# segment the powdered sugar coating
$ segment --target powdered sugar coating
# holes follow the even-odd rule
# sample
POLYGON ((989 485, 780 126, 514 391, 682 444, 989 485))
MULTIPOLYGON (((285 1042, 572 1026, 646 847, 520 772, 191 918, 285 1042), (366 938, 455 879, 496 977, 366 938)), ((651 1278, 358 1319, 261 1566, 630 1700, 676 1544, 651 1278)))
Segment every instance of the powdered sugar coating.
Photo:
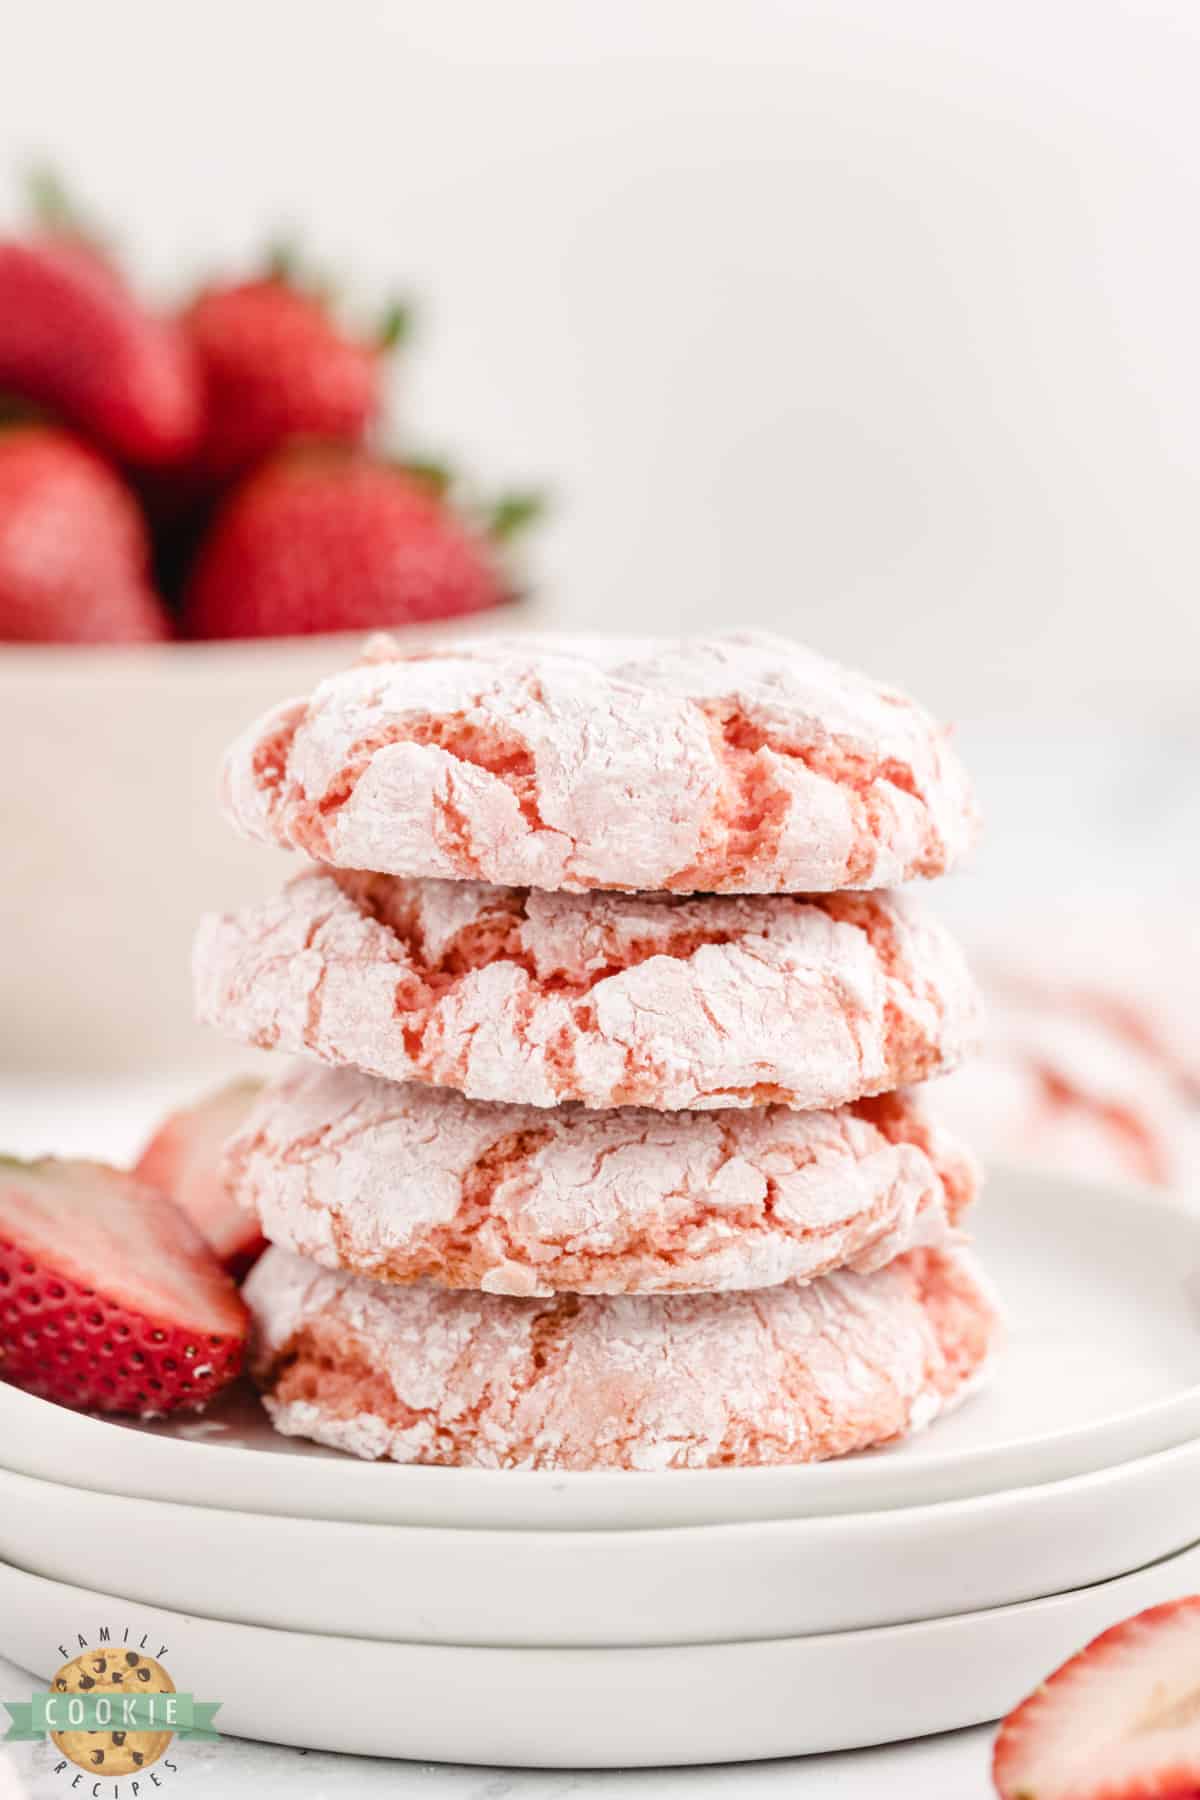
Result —
POLYGON ((842 1266, 869 1272, 917 1246, 944 1245, 974 1194, 976 1171, 948 1134, 931 1127, 912 1096, 889 1095, 834 1112, 799 1113, 776 1105, 750 1111, 664 1114, 633 1108, 604 1112, 491 1105, 430 1088, 382 1082, 354 1071, 296 1065, 265 1091, 227 1149, 226 1172, 233 1195, 258 1218, 268 1239, 322 1265, 403 1283, 416 1280, 514 1295, 720 1291, 812 1279, 842 1266))
POLYGON ((376 640, 364 661, 260 719, 231 749, 224 774, 227 812, 242 831, 341 867, 572 891, 599 889, 726 893, 812 892, 874 888, 946 871, 971 847, 977 822, 969 783, 941 728, 910 700, 781 637, 748 632, 707 639, 490 638, 407 655, 391 639, 376 640))
POLYGON ((834 895, 802 900, 782 896, 678 898, 661 895, 572 895, 312 870, 291 881, 275 900, 202 922, 194 959, 199 1018, 259 1046, 310 1055, 384 1077, 455 1088, 471 1098, 550 1106, 576 1100, 593 1109, 638 1104, 664 1111, 778 1103, 823 1110, 954 1067, 977 1033, 975 993, 960 952, 945 928, 901 895, 834 895))
POLYGON ((841 1272, 805 1286, 785 1284, 755 1293, 645 1297, 518 1299, 418 1285, 401 1288, 321 1269, 274 1248, 259 1261, 245 1288, 258 1331, 252 1365, 276 1428, 369 1458, 458 1466, 565 1469, 661 1469, 817 1461, 888 1441, 929 1422, 974 1386, 997 1335, 996 1311, 966 1258, 923 1250, 869 1276, 841 1272))

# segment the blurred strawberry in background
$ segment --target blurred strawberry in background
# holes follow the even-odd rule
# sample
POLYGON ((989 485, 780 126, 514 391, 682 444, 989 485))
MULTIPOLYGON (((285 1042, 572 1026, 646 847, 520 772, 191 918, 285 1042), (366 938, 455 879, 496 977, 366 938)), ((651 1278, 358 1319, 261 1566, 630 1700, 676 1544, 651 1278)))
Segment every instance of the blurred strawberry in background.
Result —
POLYGON ((287 257, 279 259, 272 277, 208 288, 184 312, 181 325, 195 353, 203 384, 206 417, 194 465, 204 477, 220 482, 240 473, 295 438, 355 446, 382 412, 384 355, 407 335, 408 310, 397 305, 390 311, 374 342, 354 339, 339 326, 323 296, 303 291, 287 257))
POLYGON ((197 449, 201 432, 201 395, 198 365, 182 328, 146 309, 76 217, 55 181, 43 175, 33 183, 37 230, 28 238, 0 243, 0 391, 48 409, 85 433, 97 449, 115 459, 152 465, 177 461, 197 449))
POLYGON ((39 425, 18 425, 0 429, 0 637, 14 642, 158 642, 171 636, 170 621, 149 580, 150 547, 147 529, 133 493, 110 466, 64 430, 39 425))
POLYGON ((360 453, 310 449, 283 456, 259 470, 235 494, 217 518, 198 557, 185 602, 184 628, 199 637, 271 636, 369 629, 383 622, 421 623, 479 612, 514 596, 501 565, 500 544, 517 524, 519 500, 503 502, 486 525, 471 526, 452 511, 429 478, 360 453))
POLYGON ((325 291, 305 279, 292 258, 276 258, 268 273, 209 284, 170 314, 144 305, 52 178, 35 181, 36 230, 0 244, 0 417, 49 416, 49 425, 11 427, 0 440, 0 641, 135 643, 183 633, 191 637, 281 636, 426 623, 476 613, 517 596, 504 545, 539 510, 532 495, 516 495, 470 517, 439 473, 367 449, 385 430, 386 360, 407 334, 409 311, 395 304, 371 333, 348 330, 325 291))

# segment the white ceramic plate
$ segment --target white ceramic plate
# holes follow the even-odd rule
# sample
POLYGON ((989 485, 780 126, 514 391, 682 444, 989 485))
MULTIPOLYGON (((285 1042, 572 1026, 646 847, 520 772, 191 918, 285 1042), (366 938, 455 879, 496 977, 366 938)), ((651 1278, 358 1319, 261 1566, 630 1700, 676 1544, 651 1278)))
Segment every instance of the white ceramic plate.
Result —
MULTIPOLYGON (((75 1633, 146 1633, 182 1691, 222 1703, 217 1723, 228 1734, 277 1743, 370 1755, 518 1767, 634 1767, 742 1761, 844 1749, 925 1735, 999 1717, 1086 1640, 1128 1615, 1200 1587, 1199 1546, 1119 1580, 1016 1606, 893 1628, 740 1644, 630 1649, 465 1649, 266 1630, 132 1603, 91 1589, 58 1584, 0 1564, 0 1652, 45 1681, 63 1661, 58 1645, 75 1646, 75 1633)), ((220 1745, 204 1750, 206 1776, 220 1771, 220 1745)), ((181 1775, 193 1750, 177 1747, 181 1775)))
POLYGON ((1200 1442, 1069 1480, 965 1500, 874 1513, 667 1529, 595 1532, 477 1531, 287 1518, 131 1499, 0 1472, 0 1558, 38 1575, 106 1589, 140 1601, 246 1624, 384 1640, 491 1647, 589 1647, 725 1643, 892 1625, 1028 1600, 1125 1574, 1195 1542, 1200 1442))
POLYGON ((274 1434, 254 1399, 238 1392, 204 1418, 140 1427, 82 1417, 0 1386, 0 1465, 32 1476, 154 1499, 296 1516, 489 1529, 612 1529, 823 1515, 925 1504, 1066 1478, 1158 1451, 1200 1435, 1200 1220, 1152 1193, 1109 1188, 1010 1170, 993 1177, 978 1213, 979 1253, 1011 1313, 1011 1338, 988 1389, 928 1432, 899 1446, 818 1466, 663 1473, 471 1471, 369 1464, 274 1434))

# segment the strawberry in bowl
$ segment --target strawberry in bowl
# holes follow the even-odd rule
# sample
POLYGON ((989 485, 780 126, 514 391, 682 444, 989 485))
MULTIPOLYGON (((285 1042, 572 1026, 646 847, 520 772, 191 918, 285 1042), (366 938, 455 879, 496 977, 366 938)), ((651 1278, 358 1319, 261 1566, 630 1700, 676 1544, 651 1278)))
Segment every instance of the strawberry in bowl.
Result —
POLYGON ((373 338, 359 338, 342 329, 322 295, 307 291, 284 266, 266 276, 211 286, 199 293, 180 317, 180 329, 192 350, 203 391, 204 413, 201 435, 192 461, 194 475, 215 484, 240 475, 291 441, 320 442, 353 446, 362 443, 384 409, 384 357, 404 336, 407 314, 401 306, 393 307, 373 338))
POLYGON ((0 641, 135 644, 160 642, 172 635, 169 619, 151 581, 149 534, 134 496, 118 472, 82 442, 61 429, 31 424, 0 428, 0 641))
POLYGON ((62 418, 112 461, 153 466, 175 463, 199 448, 202 420, 200 366, 182 326, 144 306, 113 262, 70 221, 60 216, 49 229, 44 223, 30 236, 0 241, 0 393, 17 396, 62 418))
POLYGON ((202 638, 271 637, 351 631, 455 619, 494 608, 515 595, 500 555, 504 536, 533 513, 508 500, 482 528, 468 523, 424 475, 362 453, 320 449, 293 452, 266 465, 242 486, 220 512, 197 559, 185 598, 184 623, 189 635, 202 638))
POLYGON ((236 269, 156 302, 44 181, 36 223, 0 239, 0 813, 10 851, 0 1004, 10 1028, 0 1046, 0 1067, 110 1073, 168 1064, 202 1073, 224 1067, 191 1019, 186 973, 195 914, 225 898, 254 898, 264 881, 251 850, 229 839, 212 804, 212 770, 238 725, 351 657, 368 631, 390 629, 420 649, 468 619, 472 633, 510 626, 517 596, 527 624, 529 581, 511 564, 511 536, 534 509, 524 495, 490 507, 469 505, 410 451, 411 421, 397 418, 395 371, 407 317, 400 307, 358 326, 292 263, 236 269))

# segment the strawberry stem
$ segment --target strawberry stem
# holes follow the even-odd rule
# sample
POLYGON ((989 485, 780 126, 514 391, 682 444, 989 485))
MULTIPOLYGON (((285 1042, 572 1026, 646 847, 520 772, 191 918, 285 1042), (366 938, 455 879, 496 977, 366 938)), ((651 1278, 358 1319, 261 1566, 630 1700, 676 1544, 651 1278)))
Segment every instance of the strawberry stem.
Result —
POLYGON ((452 486, 454 478, 453 472, 447 464, 435 458, 405 459, 400 465, 405 474, 429 487, 439 499, 444 497, 452 486))
POLYGON ((497 543, 506 544, 527 530, 531 525, 544 516, 547 509, 547 501, 545 493, 533 490, 511 491, 497 498, 487 510, 484 521, 487 534, 497 543))
POLYGON ((99 248, 104 240, 83 212, 55 169, 47 163, 40 162, 31 165, 26 171, 25 184, 29 209, 36 224, 56 235, 74 237, 99 248))
POLYGON ((410 302, 395 299, 390 305, 384 315, 377 337, 378 347, 385 352, 409 341, 412 332, 414 320, 414 310, 410 302))
POLYGON ((265 269, 268 278, 290 286, 296 280, 300 262, 298 248, 294 237, 279 237, 268 245, 265 258, 265 269))

